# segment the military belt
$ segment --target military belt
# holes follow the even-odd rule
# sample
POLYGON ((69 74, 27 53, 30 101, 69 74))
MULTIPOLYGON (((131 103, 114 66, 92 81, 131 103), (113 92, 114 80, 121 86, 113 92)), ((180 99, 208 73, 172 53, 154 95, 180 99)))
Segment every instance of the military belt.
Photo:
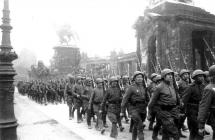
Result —
POLYGON ((176 105, 162 105, 160 106, 162 110, 167 111, 169 111, 176 107, 176 105))

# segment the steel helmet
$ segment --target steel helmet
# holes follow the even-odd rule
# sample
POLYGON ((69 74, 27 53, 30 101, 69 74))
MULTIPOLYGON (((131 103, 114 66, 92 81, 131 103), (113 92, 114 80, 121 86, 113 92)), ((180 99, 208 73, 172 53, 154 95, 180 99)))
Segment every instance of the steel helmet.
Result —
POLYGON ((96 81, 97 85, 99 83, 102 83, 103 82, 102 78, 97 78, 96 81))
POLYGON ((205 75, 205 74, 202 70, 198 69, 196 70, 192 73, 192 78, 193 80, 196 76, 201 75, 205 75))
POLYGON ((117 81, 118 81, 118 77, 114 76, 113 75, 110 79, 110 83, 117 81))
POLYGON ((139 71, 135 71, 137 72, 134 72, 133 79, 134 81, 137 75, 142 75, 143 79, 144 77, 145 76, 143 72, 139 71))
POLYGON ((174 74, 174 72, 170 69, 166 68, 162 70, 161 73, 161 78, 164 78, 166 75, 172 73, 170 74, 174 74))
POLYGON ((159 74, 153 73, 152 73, 150 77, 151 80, 157 76, 159 74))
POLYGON ((215 65, 212 65, 209 69, 209 76, 215 76, 215 65))
POLYGON ((186 73, 190 74, 190 71, 186 69, 182 69, 179 74, 181 78, 182 76, 182 75, 186 73))
POLYGON ((155 80, 156 83, 157 81, 162 80, 161 75, 157 75, 154 80, 155 80))
POLYGON ((125 75, 121 78, 124 79, 129 79, 129 76, 125 75))
POLYGON ((207 76, 209 76, 209 71, 204 71, 204 74, 207 76))

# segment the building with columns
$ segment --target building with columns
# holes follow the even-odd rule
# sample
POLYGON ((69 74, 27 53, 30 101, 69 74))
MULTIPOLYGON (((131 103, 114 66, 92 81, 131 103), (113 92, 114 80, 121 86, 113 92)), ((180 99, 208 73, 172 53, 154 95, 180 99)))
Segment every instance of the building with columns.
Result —
POLYGON ((177 1, 162 0, 154 5, 146 9, 144 13, 144 16, 140 16, 135 25, 137 36, 137 40, 141 42, 141 46, 138 42, 142 54, 143 53, 147 52, 147 72, 152 73, 158 71, 158 67, 165 68, 171 68, 175 71, 180 71, 180 69, 186 68, 192 70, 196 69, 200 69, 207 70, 208 66, 212 65, 215 61, 215 16, 205 10, 188 3, 177 1))
POLYGON ((136 52, 132 52, 132 53, 117 55, 114 57, 109 57, 105 59, 103 58, 88 58, 85 62, 81 61, 82 68, 86 69, 87 73, 90 74, 95 74, 99 77, 107 77, 115 75, 127 75, 132 76, 133 74, 137 69, 137 57, 136 52), (83 64, 84 62, 84 66, 83 64))

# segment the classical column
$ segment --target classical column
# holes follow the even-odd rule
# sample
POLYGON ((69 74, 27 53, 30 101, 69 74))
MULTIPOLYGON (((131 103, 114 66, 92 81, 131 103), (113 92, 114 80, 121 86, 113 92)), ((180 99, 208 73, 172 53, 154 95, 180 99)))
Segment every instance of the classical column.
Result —
POLYGON ((16 129, 18 124, 14 114, 14 86, 13 84, 16 73, 13 67, 12 61, 18 58, 16 53, 11 51, 13 49, 11 45, 10 36, 10 32, 12 28, 10 24, 10 20, 9 15, 10 13, 9 8, 9 4, 8 0, 4 0, 3 18, 3 23, 0 27, 2 30, 2 40, 0 48, 0 99, 0 140, 16 140, 17 138, 16 129))

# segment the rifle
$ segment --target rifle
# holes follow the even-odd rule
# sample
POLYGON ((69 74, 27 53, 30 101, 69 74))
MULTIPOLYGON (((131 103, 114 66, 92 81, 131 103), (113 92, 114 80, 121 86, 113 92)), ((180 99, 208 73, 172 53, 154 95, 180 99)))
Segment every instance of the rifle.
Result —
POLYGON ((212 55, 214 62, 215 60, 215 55, 208 43, 204 37, 203 36, 203 40, 206 45, 210 51, 210 54, 212 55))
POLYGON ((183 54, 181 49, 179 48, 183 61, 187 70, 188 70, 188 68, 187 64, 185 60, 185 58, 183 54))
POLYGON ((157 65, 159 69, 159 70, 161 74, 162 69, 160 64, 156 56, 157 65))
POLYGON ((209 69, 210 65, 209 67, 209 63, 205 54, 205 53, 204 51, 204 55, 208 69, 209 69))
POLYGON ((91 73, 92 83, 92 87, 95 88, 95 86, 96 88, 94 79, 93 75, 92 70, 91 68, 91 73))
POLYGON ((153 68, 156 73, 158 73, 157 69, 156 69, 154 64, 151 58, 151 61, 153 68))
MULTIPOLYGON (((173 86, 174 86, 176 91, 178 91, 179 88, 176 82, 176 80, 173 72, 173 86)), ((167 55, 170 68, 174 71, 173 68, 170 58, 169 53, 166 53, 167 55)))

